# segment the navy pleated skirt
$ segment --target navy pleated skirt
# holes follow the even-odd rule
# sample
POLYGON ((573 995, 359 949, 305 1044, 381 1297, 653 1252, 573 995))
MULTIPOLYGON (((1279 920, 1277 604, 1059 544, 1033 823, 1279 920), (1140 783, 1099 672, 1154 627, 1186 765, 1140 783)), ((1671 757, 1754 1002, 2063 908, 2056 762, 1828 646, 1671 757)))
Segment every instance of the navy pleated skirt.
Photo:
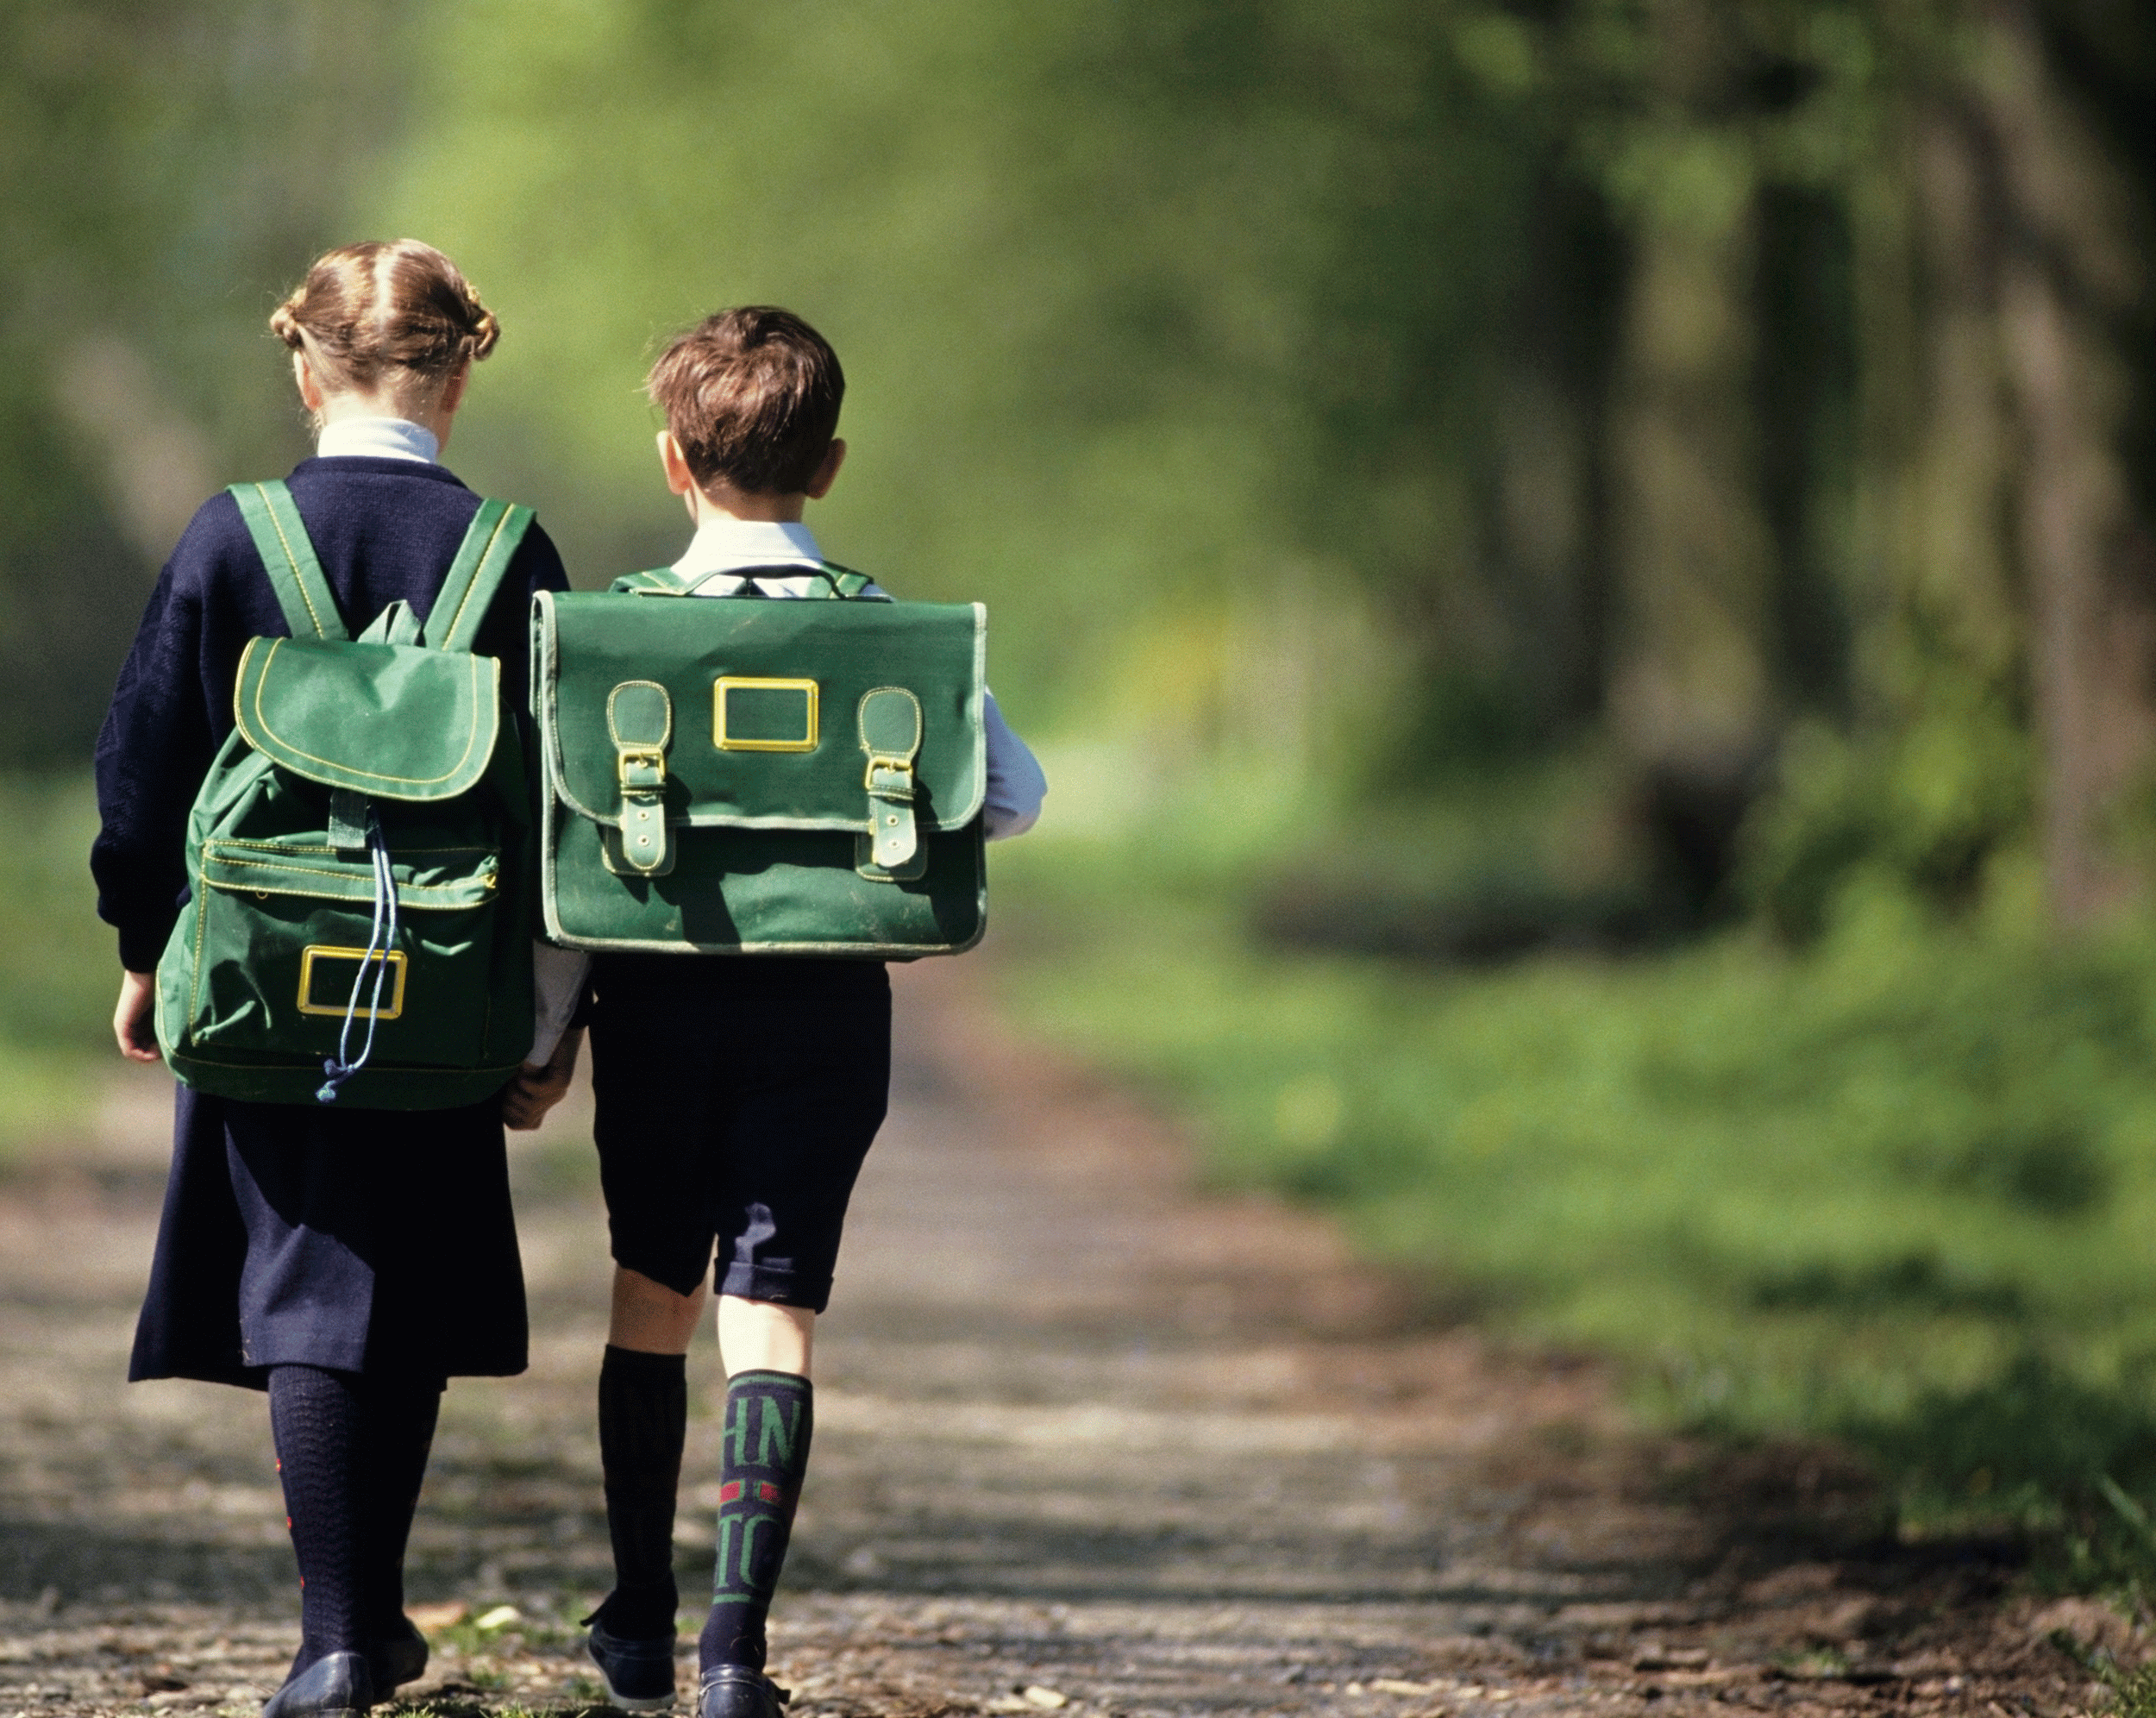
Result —
POLYGON ((177 1094, 174 1152, 150 1280, 129 1366, 131 1380, 179 1376, 263 1388, 267 1367, 297 1363, 350 1371, 505 1376, 524 1370, 529 1329, 498 1098, 454 1110, 392 1112, 253 1104, 205 1096, 183 1086, 177 1094))

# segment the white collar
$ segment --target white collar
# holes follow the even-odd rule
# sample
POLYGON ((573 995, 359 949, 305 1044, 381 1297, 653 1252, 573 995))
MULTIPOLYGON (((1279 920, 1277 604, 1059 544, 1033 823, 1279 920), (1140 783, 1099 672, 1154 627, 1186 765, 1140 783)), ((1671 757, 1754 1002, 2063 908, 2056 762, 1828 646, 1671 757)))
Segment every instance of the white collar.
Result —
POLYGON ((429 464, 436 463, 441 446, 436 435, 420 425, 401 418, 364 417, 341 418, 325 424, 319 434, 317 457, 361 456, 405 460, 429 464))
POLYGON ((742 520, 721 516, 700 523, 686 552, 672 568, 679 575, 693 577, 753 567, 796 567, 811 570, 822 567, 823 558, 812 532, 803 524, 742 520))

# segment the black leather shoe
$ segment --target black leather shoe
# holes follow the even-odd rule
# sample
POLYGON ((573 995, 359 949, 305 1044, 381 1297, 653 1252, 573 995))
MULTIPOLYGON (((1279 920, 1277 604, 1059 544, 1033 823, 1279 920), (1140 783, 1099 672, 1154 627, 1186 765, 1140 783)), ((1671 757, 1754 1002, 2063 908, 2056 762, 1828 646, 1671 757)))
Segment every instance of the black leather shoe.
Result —
POLYGON ((376 1703, 375 1686, 366 1655, 353 1650, 329 1653, 281 1687, 262 1707, 260 1718, 356 1718, 376 1703))
POLYGON ((418 1680, 424 1675, 429 1658, 429 1645, 421 1632, 407 1619, 401 1619, 401 1630, 373 1643, 367 1654, 375 1689, 385 1696, 399 1685, 418 1680))
POLYGON ((719 1665, 705 1672, 700 1687, 699 1718, 780 1718, 781 1708, 792 1696, 757 1671, 743 1665, 719 1665))
POLYGON ((674 1635, 645 1640, 631 1640, 612 1634, 596 1620, 591 1623, 587 1652, 601 1672, 609 1705, 624 1711, 636 1713, 661 1711, 671 1708, 674 1701, 674 1635))

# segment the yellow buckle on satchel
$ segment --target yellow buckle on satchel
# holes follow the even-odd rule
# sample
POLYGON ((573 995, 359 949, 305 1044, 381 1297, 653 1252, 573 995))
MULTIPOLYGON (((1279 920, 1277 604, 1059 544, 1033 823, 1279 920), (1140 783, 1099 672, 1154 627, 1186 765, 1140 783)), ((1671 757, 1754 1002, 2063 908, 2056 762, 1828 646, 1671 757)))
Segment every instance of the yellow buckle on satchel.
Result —
POLYGON ((887 798, 910 799, 913 797, 914 769, 910 760, 893 756, 871 755, 864 774, 864 787, 870 793, 887 798), (880 773, 897 779, 879 782, 880 773))
POLYGON ((819 737, 819 683, 813 679, 726 676, 718 679, 714 685, 714 744, 721 750, 775 753, 804 753, 816 750, 819 737), (797 696, 801 731, 794 735, 748 737, 729 730, 729 695, 736 693, 790 693, 797 696))
POLYGON ((617 782, 624 796, 662 791, 666 780, 665 751, 661 746, 622 744, 617 746, 617 782))

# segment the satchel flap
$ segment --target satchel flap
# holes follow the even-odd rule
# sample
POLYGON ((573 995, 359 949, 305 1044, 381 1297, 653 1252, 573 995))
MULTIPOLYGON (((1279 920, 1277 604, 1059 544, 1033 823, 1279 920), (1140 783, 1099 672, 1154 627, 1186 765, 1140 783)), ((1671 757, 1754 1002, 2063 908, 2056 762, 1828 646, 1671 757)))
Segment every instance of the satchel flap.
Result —
POLYGON ((323 784, 393 799, 430 802, 468 793, 485 775, 498 737, 500 664, 496 658, 404 645, 257 637, 250 642, 241 660, 235 700, 236 724, 248 743, 293 774, 323 784))
POLYGON ((982 719, 986 611, 978 605, 704 598, 653 602, 623 594, 541 593, 535 598, 534 688, 554 789, 576 812, 615 825, 621 812, 620 737, 610 726, 610 701, 631 683, 662 689, 674 717, 664 755, 667 821, 677 825, 868 831, 871 815, 864 779, 863 700, 874 723, 910 703, 919 708, 912 811, 924 830, 961 828, 981 813, 987 785, 982 719))

